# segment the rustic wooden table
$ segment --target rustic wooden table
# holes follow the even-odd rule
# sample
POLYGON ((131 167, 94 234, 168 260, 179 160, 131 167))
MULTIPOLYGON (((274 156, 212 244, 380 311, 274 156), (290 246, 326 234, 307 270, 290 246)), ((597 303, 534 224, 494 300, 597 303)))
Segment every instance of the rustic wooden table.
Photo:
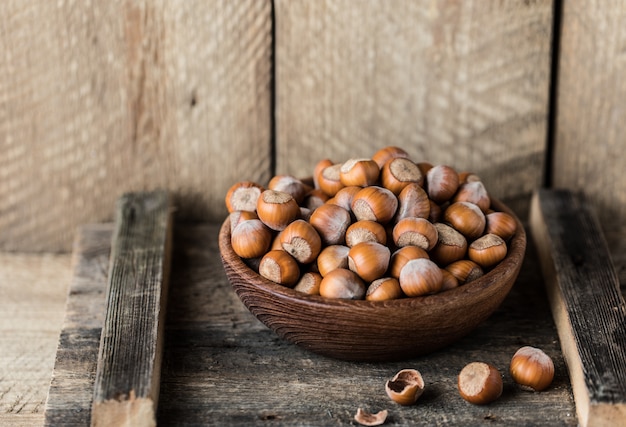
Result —
MULTIPOLYGON (((217 246, 218 224, 176 226, 174 233, 174 248, 158 418, 162 425, 357 425, 353 418, 358 406, 370 411, 389 410, 387 425, 486 425, 496 422, 508 425, 576 425, 577 421, 571 387, 543 285, 536 255, 531 240, 521 275, 509 296, 495 314, 470 335, 449 347, 426 356, 393 363, 353 363, 328 359, 281 340, 248 312, 233 292, 224 274, 217 246), (526 392, 515 386, 507 371, 512 354, 523 344, 542 347, 555 360, 556 372, 554 383, 548 390, 540 393, 526 392), (456 377, 465 364, 477 360, 491 362, 503 372, 504 396, 488 406, 474 406, 461 399, 456 388, 456 377), (385 394, 384 383, 402 368, 416 368, 423 374, 427 389, 416 405, 404 408, 392 402, 385 394)), ((68 307, 47 408, 46 423, 52 425, 88 425, 106 284, 106 272, 112 228, 107 225, 83 227, 75 252, 75 272, 70 288, 68 307)))

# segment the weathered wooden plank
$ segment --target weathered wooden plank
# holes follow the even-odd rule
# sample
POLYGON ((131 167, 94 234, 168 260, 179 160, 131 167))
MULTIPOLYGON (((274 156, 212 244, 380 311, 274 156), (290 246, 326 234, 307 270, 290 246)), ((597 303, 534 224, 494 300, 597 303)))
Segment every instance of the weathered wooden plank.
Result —
POLYGON ((169 281, 172 227, 172 207, 168 193, 163 190, 149 193, 127 193, 119 199, 116 212, 116 225, 113 236, 106 296, 106 309, 98 356, 91 419, 91 426, 156 426, 156 412, 158 404, 164 328, 169 281))
POLYGON ((531 214, 531 227, 538 249, 554 317, 572 381, 581 426, 613 426, 626 424, 626 305, 620 291, 618 281, 599 222, 588 202, 582 197, 567 190, 540 190, 533 198, 531 214))
POLYGON ((350 0, 331 1, 277 0, 276 7, 277 171, 303 176, 310 176, 316 161, 328 157, 336 161, 371 155, 385 145, 401 145, 416 159, 448 164, 477 172, 499 199, 526 198, 520 207, 527 207, 531 192, 541 184, 547 129, 553 1, 509 1, 416 2, 409 0, 382 0, 363 2, 356 7, 350 0))
POLYGON ((41 425, 43 421, 43 411, 53 369, 59 334, 62 326, 67 292, 72 275, 71 258, 68 254, 45 255, 0 253, 0 425, 21 426, 41 425))
POLYGON ((116 0, 104 2, 89 2, 33 0, 3 1, 0 10, 0 46, 4 54, 0 66, 0 173, 0 249, 15 251, 70 251, 75 230, 80 224, 113 221, 110 208, 122 192, 167 188, 175 195, 179 217, 194 220, 220 220, 226 213, 222 198, 230 185, 243 178, 265 183, 270 176, 271 32, 271 0, 193 1, 116 0))
MULTIPOLYGON (((270 424, 280 426, 309 425, 354 425, 353 417, 359 406, 372 411, 389 409, 388 425, 486 425, 498 422, 504 425, 529 426, 537 425, 576 426, 577 421, 566 368, 544 291, 534 249, 530 245, 519 280, 499 310, 472 334, 446 349, 423 357, 392 363, 351 363, 325 358, 283 341, 250 314, 236 296, 224 274, 217 247, 218 223, 176 227, 168 308, 158 421, 160 425, 195 425, 250 426, 270 424), (515 386, 507 372, 510 359, 516 348, 527 344, 540 347, 553 357, 556 368, 555 382, 546 392, 529 394, 515 386), (456 389, 456 375, 465 364, 474 360, 485 360, 496 364, 502 370, 505 386, 502 398, 490 406, 478 407, 462 401, 456 389), (400 369, 407 367, 420 369, 426 381, 426 391, 415 406, 401 407, 390 401, 384 390, 384 383, 400 369)), ((90 248, 108 244, 110 240, 86 227, 81 230, 85 244, 80 249, 84 267, 77 272, 95 288, 105 289, 106 277, 94 275, 85 263, 90 252, 90 248)), ((89 408, 90 388, 78 387, 63 387, 66 398, 74 393, 76 405, 64 407, 65 421, 80 419, 89 408)), ((88 383, 95 373, 95 364, 79 365, 72 371, 68 362, 62 375, 78 383, 88 383)), ((98 331, 86 324, 73 332, 98 337, 98 331)), ((85 340, 82 350, 93 355, 98 343, 85 340)), ((70 301, 85 297, 88 292, 70 292, 70 301)), ((89 293, 89 298, 103 301, 103 294, 89 293)))
MULTIPOLYGON (((626 43, 626 2, 603 2, 580 0, 562 1, 561 34, 560 38, 556 104, 557 110, 552 182, 554 186, 583 192, 595 210, 605 233, 615 232, 626 223, 626 180, 622 177, 626 167, 626 153, 624 141, 624 118, 626 114, 626 59, 624 47, 626 43)), ((612 251, 612 256, 620 253, 612 251)))

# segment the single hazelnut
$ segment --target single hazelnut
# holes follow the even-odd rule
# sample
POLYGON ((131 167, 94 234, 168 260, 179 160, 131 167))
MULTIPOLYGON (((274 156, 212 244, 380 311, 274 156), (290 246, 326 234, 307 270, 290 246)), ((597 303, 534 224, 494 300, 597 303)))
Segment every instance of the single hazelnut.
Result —
POLYGON ((425 386, 424 381, 420 372, 414 369, 402 369, 390 380, 387 381, 385 385, 385 389, 388 396, 395 402, 404 406, 414 404, 423 393, 425 386))
POLYGON ((461 201, 473 203, 479 207, 484 214, 490 208, 491 201, 484 184, 480 181, 471 181, 460 185, 457 192, 453 197, 452 202, 457 202, 461 201))
POLYGON ((352 223, 347 229, 345 235, 345 241, 347 246, 350 247, 354 246, 359 243, 366 241, 370 241, 379 243, 386 246, 387 240, 387 232, 384 226, 375 221, 367 220, 360 220, 352 223))
POLYGON ((369 220, 376 221, 382 224, 389 222, 394 216, 396 212, 398 204, 398 200, 392 192, 385 188, 373 185, 364 188, 355 194, 353 199, 351 208, 357 220, 369 220))
POLYGON ((234 211, 229 213, 229 217, 231 233, 238 224, 244 221, 251 219, 259 219, 255 211, 234 211))
POLYGON ((441 290, 443 283, 443 276, 440 267, 435 263, 429 259, 421 258, 417 258, 409 261, 405 264, 400 273, 399 280, 400 285, 403 291, 407 296, 412 297, 435 293, 441 290))
POLYGON ((273 239, 272 231, 262 222, 258 219, 251 219, 239 223, 232 232, 231 237, 231 244, 234 252, 241 258, 255 258, 264 255, 268 250, 273 239))
POLYGON ((464 172, 459 172, 459 183, 462 184, 470 182, 481 181, 482 181, 480 177, 476 174, 474 172, 466 171, 462 171, 464 172))
POLYGON ((340 181, 345 186, 356 186, 365 187, 375 184, 378 180, 380 173, 380 169, 376 163, 370 159, 359 158, 355 159, 349 159, 342 164, 340 170, 340 181))
POLYGON ((433 168, 433 164, 429 162, 423 161, 421 162, 417 162, 416 164, 420 170, 423 176, 426 177, 429 170, 433 168))
POLYGON ((364 298, 366 291, 366 287, 362 279, 357 274, 352 271, 347 269, 340 268, 332 271, 322 278, 320 285, 320 296, 330 298, 360 300, 364 298))
POLYGON ((384 277, 374 280, 368 287, 366 293, 365 299, 371 301, 381 301, 397 299, 403 297, 404 295, 397 279, 392 277, 384 277))
POLYGON ((399 279, 401 271, 408 261, 415 259, 422 258, 429 259, 429 254, 424 250, 416 246, 406 246, 396 250, 391 256, 390 260, 389 269, 388 271, 390 276, 399 279))
POLYGON ((344 244, 345 240, 345 234, 347 229, 351 223, 352 219, 349 212, 345 209, 337 205, 327 203, 314 210, 309 219, 310 223, 320 236, 324 245, 344 244))
POLYGON ((303 264, 307 264, 313 262, 317 257, 321 251, 322 243, 321 239, 318 233, 311 224, 301 219, 297 219, 289 224, 280 234, 280 240, 282 248, 291 255, 299 262, 303 264))
POLYGON ((443 216, 443 211, 442 206, 429 199, 430 208, 428 218, 431 222, 436 223, 441 221, 443 216))
POLYGON ((485 233, 499 235, 503 240, 507 241, 514 235, 517 230, 517 223, 514 217, 505 212, 494 211, 487 214, 486 217, 486 226, 485 233))
POLYGON ((319 182, 319 176, 323 170, 327 167, 332 166, 334 163, 331 159, 325 158, 316 163, 313 174, 313 180, 314 188, 319 189, 320 189, 319 182))
POLYGON ((342 245, 329 245, 322 249, 317 258, 317 264, 318 270, 322 276, 326 276, 329 272, 338 268, 348 268, 348 253, 350 249, 349 247, 342 245))
POLYGON ((293 197, 288 193, 267 189, 259 196, 256 209, 259 219, 270 228, 277 231, 283 230, 287 225, 300 216, 300 208, 293 197))
POLYGON ((333 164, 322 169, 318 175, 318 179, 317 179, 319 188, 330 197, 333 197, 344 185, 340 179, 340 170, 343 164, 333 164))
POLYGON ((554 365, 552 359, 544 352, 541 349, 529 346, 524 346, 517 350, 512 358, 510 366, 510 374, 515 382, 525 389, 533 391, 542 391, 549 387, 553 380, 554 376, 554 365))
POLYGON ((400 220, 393 228, 393 241, 397 247, 402 247, 410 245, 416 246, 427 251, 433 249, 437 243, 438 239, 438 232, 436 227, 429 221, 423 218, 418 218, 408 217, 400 220))
POLYGON ((306 185, 299 179, 289 175, 276 175, 270 179, 267 188, 271 190, 280 191, 290 194, 299 205, 303 202, 305 195, 310 191, 310 187, 306 185))
POLYGON ((500 262, 506 257, 507 251, 507 246, 505 241, 500 237, 494 234, 485 234, 485 235, 477 239, 468 246, 468 255, 469 259, 475 262, 484 268, 490 267, 500 262))
POLYGON ((332 198, 328 199, 326 203, 339 205, 351 213, 351 207, 353 198, 356 193, 362 189, 362 187, 356 186, 348 186, 340 189, 332 198))
POLYGON ((408 184, 413 183, 422 186, 423 184, 424 178, 416 164, 407 158, 401 158, 399 157, 388 160, 384 165, 380 172, 380 177, 382 186, 388 189, 397 196, 408 184))
POLYGON ((490 403, 497 399, 501 396, 503 389, 503 383, 501 374, 495 367, 487 363, 481 362, 472 362, 465 366, 461 371, 458 377, 458 389, 462 398, 473 404, 481 405, 490 403))
POLYGON ((485 216, 479 207, 473 203, 465 202, 454 202, 447 207, 443 214, 443 220, 466 237, 469 240, 474 240, 482 235, 486 224, 485 216))
POLYGON ((321 274, 317 272, 310 271, 303 274, 293 289, 308 295, 319 295, 319 291, 322 278, 321 274))
POLYGON ((406 217, 429 218, 431 211, 431 202, 425 190, 419 185, 415 183, 411 183, 404 187, 397 197, 398 199, 398 207, 394 218, 394 222, 397 222, 406 217))
POLYGON ((255 211, 256 209, 257 201, 259 197, 264 190, 264 188, 258 184, 250 181, 242 181, 234 184, 228 189, 225 198, 225 203, 229 213, 236 211, 255 211))
POLYGON ((463 285, 479 278, 483 276, 484 272, 480 265, 479 265, 473 261, 466 259, 460 259, 462 260, 455 261, 445 266, 445 269, 457 278, 459 285, 463 285))
POLYGON ((438 236, 437 242, 430 252, 430 257, 441 266, 445 266, 453 262, 464 258, 466 254, 468 245, 465 237, 459 232, 447 224, 441 223, 435 223, 434 226, 437 230, 438 236))
POLYGON ((306 208, 312 211, 316 209, 327 202, 330 197, 320 189, 313 189, 306 194, 302 203, 302 207, 306 208))
POLYGON ((289 287, 293 287, 299 279, 300 275, 300 270, 297 261, 289 254, 282 250, 271 250, 264 255, 261 260, 259 266, 259 274, 267 279, 279 284, 289 287))
POLYGON ((450 290, 448 289, 453 289, 459 286, 459 284, 458 279, 447 270, 443 269, 441 269, 443 279, 442 282, 442 286, 441 291, 450 290))
POLYGON ((378 426, 384 424, 386 420, 388 414, 388 410, 383 410, 376 413, 371 413, 362 409, 363 408, 358 408, 354 418, 355 421, 361 425, 370 427, 374 426, 378 426))
POLYGON ((389 265, 390 255, 390 251, 388 247, 376 242, 362 242, 350 248, 348 255, 348 266, 350 270, 354 272, 366 282, 371 282, 379 278, 383 277, 389 265))
POLYGON ((385 163, 389 160, 395 158, 410 158, 409 154, 403 149, 399 147, 395 146, 387 146, 380 149, 372 156, 372 160, 376 162, 380 169, 382 169, 385 163))
POLYGON ((426 186, 429 197, 436 203, 440 204, 451 199, 457 191, 459 184, 458 174, 452 167, 445 165, 437 165, 429 169, 426 175, 426 186))

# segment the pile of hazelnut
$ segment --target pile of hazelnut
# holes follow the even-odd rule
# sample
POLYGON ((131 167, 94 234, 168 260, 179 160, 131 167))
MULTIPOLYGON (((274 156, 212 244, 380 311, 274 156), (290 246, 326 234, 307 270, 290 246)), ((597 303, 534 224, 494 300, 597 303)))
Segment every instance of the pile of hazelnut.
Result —
POLYGON ((404 149, 388 145, 369 158, 356 158, 340 163, 325 159, 318 162, 310 182, 287 175, 274 176, 266 187, 250 181, 237 182, 227 192, 225 202, 229 212, 232 249, 262 276, 272 281, 308 294, 331 298, 385 300, 431 294, 460 286, 483 275, 486 271, 499 263, 507 254, 507 243, 516 232, 517 221, 509 214, 491 209, 490 196, 480 178, 472 173, 458 173, 453 167, 413 161, 404 149))

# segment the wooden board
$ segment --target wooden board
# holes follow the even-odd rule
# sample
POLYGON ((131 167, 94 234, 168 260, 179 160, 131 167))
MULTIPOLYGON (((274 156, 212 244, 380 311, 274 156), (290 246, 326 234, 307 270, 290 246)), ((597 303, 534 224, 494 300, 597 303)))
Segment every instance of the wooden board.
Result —
POLYGON ((277 0, 276 7, 277 172, 310 176, 316 161, 328 157, 337 162, 353 157, 371 156, 377 149, 387 145, 402 145, 415 159, 447 164, 479 173, 498 199, 517 197, 525 199, 516 209, 524 218, 531 192, 541 184, 547 135, 553 2, 548 0, 507 2, 478 0, 457 2, 417 2, 410 0, 379 0, 360 3, 357 8, 351 0, 277 0))
POLYGON ((91 425, 95 427, 142 426, 155 426, 159 394, 164 329, 167 301, 171 255, 172 215, 171 199, 166 191, 126 193, 117 202, 115 227, 110 258, 110 266, 106 291, 106 311, 100 342, 94 390, 91 425))
MULTIPOLYGON (((584 0, 562 1, 561 33, 559 49, 558 88, 556 102, 557 110, 552 182, 555 187, 583 191, 596 211, 607 237, 617 234, 623 236, 626 220, 626 180, 622 177, 626 167, 626 154, 624 140, 624 119, 626 112, 626 84, 623 77, 626 72, 624 49, 626 42, 626 4, 621 1, 601 6, 584 0)), ((626 263, 620 262, 620 271, 626 271, 626 263)), ((612 250, 613 255, 619 254, 619 250, 612 250)), ((626 283, 626 277, 621 282, 626 283)))
MULTIPOLYGON (((576 426, 577 422, 569 380, 544 291, 535 254, 530 248, 518 282, 499 310, 472 334, 444 350, 423 357, 392 363, 349 363, 321 357, 281 340, 247 311, 226 280, 217 247, 219 223, 175 227, 173 256, 158 421, 162 425, 186 424, 230 426, 279 425, 354 425, 353 417, 358 407, 373 411, 389 409, 388 425, 490 425, 494 422, 515 426, 549 425, 576 426), (556 367, 555 382, 546 392, 526 393, 514 385, 507 371, 510 358, 518 347, 527 344, 540 347, 553 357, 556 367), (462 400, 456 390, 456 377, 464 365, 475 360, 489 361, 500 368, 504 378, 504 393, 501 399, 489 406, 474 406, 462 400), (398 370, 408 367, 420 369, 426 382, 426 391, 415 406, 399 407, 385 395, 384 385, 398 370)), ((67 318, 61 338, 46 414, 47 425, 84 425, 88 423, 104 301, 106 270, 111 233, 111 226, 96 225, 82 227, 75 254, 77 262, 68 302, 67 318)))
POLYGON ((0 199, 0 250, 70 252, 75 230, 80 224, 114 220, 111 207, 122 192, 166 188, 175 192, 179 217, 194 220, 220 220, 226 213, 222 198, 231 184, 242 178, 267 182, 270 173, 271 33, 271 0, 193 1, 138 0, 95 2, 51 2, 47 0, 8 0, 0 10, 0 37, 4 58, 0 63, 0 199))
POLYGON ((43 424, 44 408, 54 364, 59 334, 63 322, 67 292, 72 275, 71 258, 70 254, 48 254, 44 255, 0 253, 0 426, 31 427, 43 424))
POLYGON ((547 286, 552 309, 572 381, 581 426, 609 426, 626 425, 626 305, 620 291, 619 282, 597 217, 584 197, 566 190, 540 190, 533 198, 531 213, 531 224, 547 286))

